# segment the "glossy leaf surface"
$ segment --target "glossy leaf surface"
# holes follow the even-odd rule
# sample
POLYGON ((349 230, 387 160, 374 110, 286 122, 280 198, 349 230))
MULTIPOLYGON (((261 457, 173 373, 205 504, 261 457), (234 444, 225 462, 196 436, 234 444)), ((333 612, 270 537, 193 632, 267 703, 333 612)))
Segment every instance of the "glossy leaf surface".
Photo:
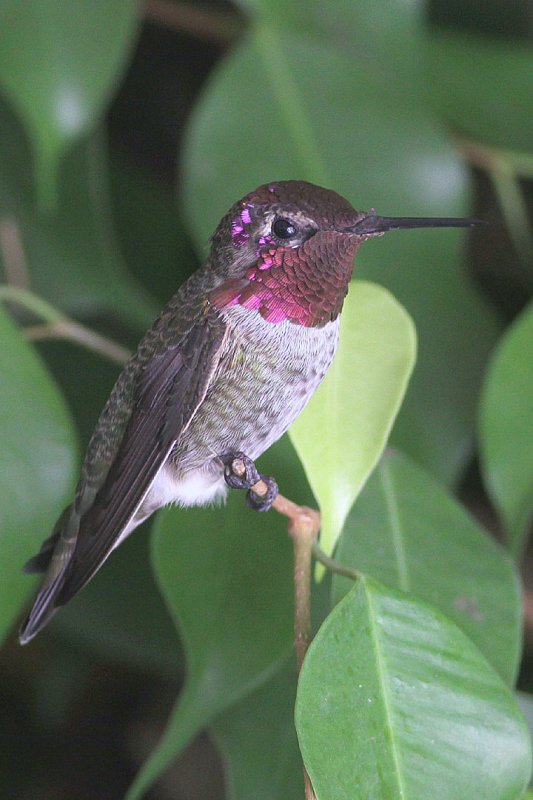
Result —
POLYGON ((420 800, 435 797, 458 800, 473 796, 487 800, 515 800, 522 796, 529 780, 531 761, 529 734, 513 695, 467 637, 441 613, 407 595, 388 589, 368 578, 362 578, 326 620, 309 649, 300 677, 296 711, 296 721, 300 745, 318 800, 352 800, 356 797, 420 800))
POLYGON ((332 553, 347 515, 355 499, 382 452, 404 395, 416 356, 416 334, 410 317, 386 290, 373 284, 358 281, 352 283, 343 308, 339 348, 329 372, 307 407, 290 429, 290 436, 303 465, 320 507, 322 516, 321 546, 328 554, 332 553), (347 444, 347 431, 353 431, 351 445, 347 444))
MULTIPOLYGON (((408 592, 438 608, 451 619, 470 637, 508 684, 513 685, 519 664, 521 645, 522 602, 518 578, 508 554, 487 535, 450 494, 428 474, 405 456, 395 452, 387 452, 370 478, 348 518, 335 555, 336 559, 395 588, 408 592)), ((335 576, 333 580, 333 601, 337 603, 354 584, 347 579, 335 576)))

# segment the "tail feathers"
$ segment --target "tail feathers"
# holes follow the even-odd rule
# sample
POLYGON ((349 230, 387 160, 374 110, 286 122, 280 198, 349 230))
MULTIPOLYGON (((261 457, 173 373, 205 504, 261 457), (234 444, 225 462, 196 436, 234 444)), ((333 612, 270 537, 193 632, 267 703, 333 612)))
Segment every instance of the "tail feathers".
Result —
POLYGON ((39 592, 30 613, 21 627, 19 634, 19 642, 23 645, 29 642, 41 629, 47 625, 59 608, 59 606, 54 603, 63 581, 64 572, 56 576, 55 580, 45 584, 39 592))
POLYGON ((24 565, 23 572, 30 573, 46 572, 45 576, 29 614, 22 626, 19 633, 19 640, 21 644, 26 644, 49 622, 63 602, 60 602, 60 594, 67 576, 69 566, 75 547, 77 530, 79 526, 79 517, 74 513, 72 507, 67 507, 58 521, 51 536, 43 543, 41 550, 24 565))
POLYGON ((22 572, 26 574, 45 573, 50 565, 54 550, 59 538, 59 532, 52 534, 49 538, 44 541, 39 552, 27 561, 22 568, 22 572))

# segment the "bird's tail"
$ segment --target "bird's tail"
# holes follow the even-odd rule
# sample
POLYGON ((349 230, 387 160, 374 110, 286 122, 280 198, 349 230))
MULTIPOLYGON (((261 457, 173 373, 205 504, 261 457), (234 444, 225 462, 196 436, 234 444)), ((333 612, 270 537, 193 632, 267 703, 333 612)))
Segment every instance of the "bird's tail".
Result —
POLYGON ((51 536, 44 542, 39 552, 28 561, 22 568, 23 572, 30 574, 37 573, 45 573, 43 582, 38 592, 32 607, 19 632, 19 640, 21 644, 26 644, 49 622, 61 605, 57 600, 64 582, 66 571, 70 561, 74 547, 75 537, 65 538, 64 533, 72 523, 73 509, 69 505, 60 517, 51 536))

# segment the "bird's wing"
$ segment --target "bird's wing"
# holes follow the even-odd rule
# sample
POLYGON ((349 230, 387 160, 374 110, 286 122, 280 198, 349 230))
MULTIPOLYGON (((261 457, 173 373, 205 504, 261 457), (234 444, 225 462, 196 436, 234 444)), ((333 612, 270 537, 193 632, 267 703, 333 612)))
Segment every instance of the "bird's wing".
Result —
MULTIPOLYGON (((64 604, 86 584, 106 559, 142 502, 160 469, 164 464, 175 442, 188 426, 205 397, 219 362, 227 329, 219 316, 207 315, 195 322, 174 348, 164 349, 148 361, 141 373, 133 410, 115 457, 89 508, 76 520, 76 502, 59 521, 53 536, 58 541, 44 582, 21 633, 21 641, 27 641, 48 622, 57 607, 64 604)), ((32 571, 32 564, 38 557, 30 562, 28 571, 32 571)))

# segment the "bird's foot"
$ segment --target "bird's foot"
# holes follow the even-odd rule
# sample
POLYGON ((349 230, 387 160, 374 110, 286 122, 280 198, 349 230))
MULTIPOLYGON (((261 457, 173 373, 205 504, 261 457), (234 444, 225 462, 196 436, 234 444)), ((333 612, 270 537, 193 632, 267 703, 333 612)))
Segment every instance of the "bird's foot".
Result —
POLYGON ((237 489, 249 489, 262 479, 253 461, 241 452, 223 454, 219 457, 225 466, 224 475, 225 481, 230 488, 237 489))
POLYGON ((242 452, 236 452, 219 456, 225 467, 224 476, 227 485, 235 489, 247 489, 246 501, 249 507, 257 511, 264 512, 269 510, 278 494, 278 487, 274 478, 260 474, 257 469, 254 462, 242 452), (251 489, 262 481, 266 487, 266 491, 260 493, 251 489))
POLYGON ((260 478, 262 482, 266 485, 267 489, 266 493, 262 494, 259 494, 252 489, 248 490, 246 497, 247 505, 252 509, 261 512, 266 512, 270 509, 279 492, 278 486, 276 480, 270 476, 261 475, 260 478))

